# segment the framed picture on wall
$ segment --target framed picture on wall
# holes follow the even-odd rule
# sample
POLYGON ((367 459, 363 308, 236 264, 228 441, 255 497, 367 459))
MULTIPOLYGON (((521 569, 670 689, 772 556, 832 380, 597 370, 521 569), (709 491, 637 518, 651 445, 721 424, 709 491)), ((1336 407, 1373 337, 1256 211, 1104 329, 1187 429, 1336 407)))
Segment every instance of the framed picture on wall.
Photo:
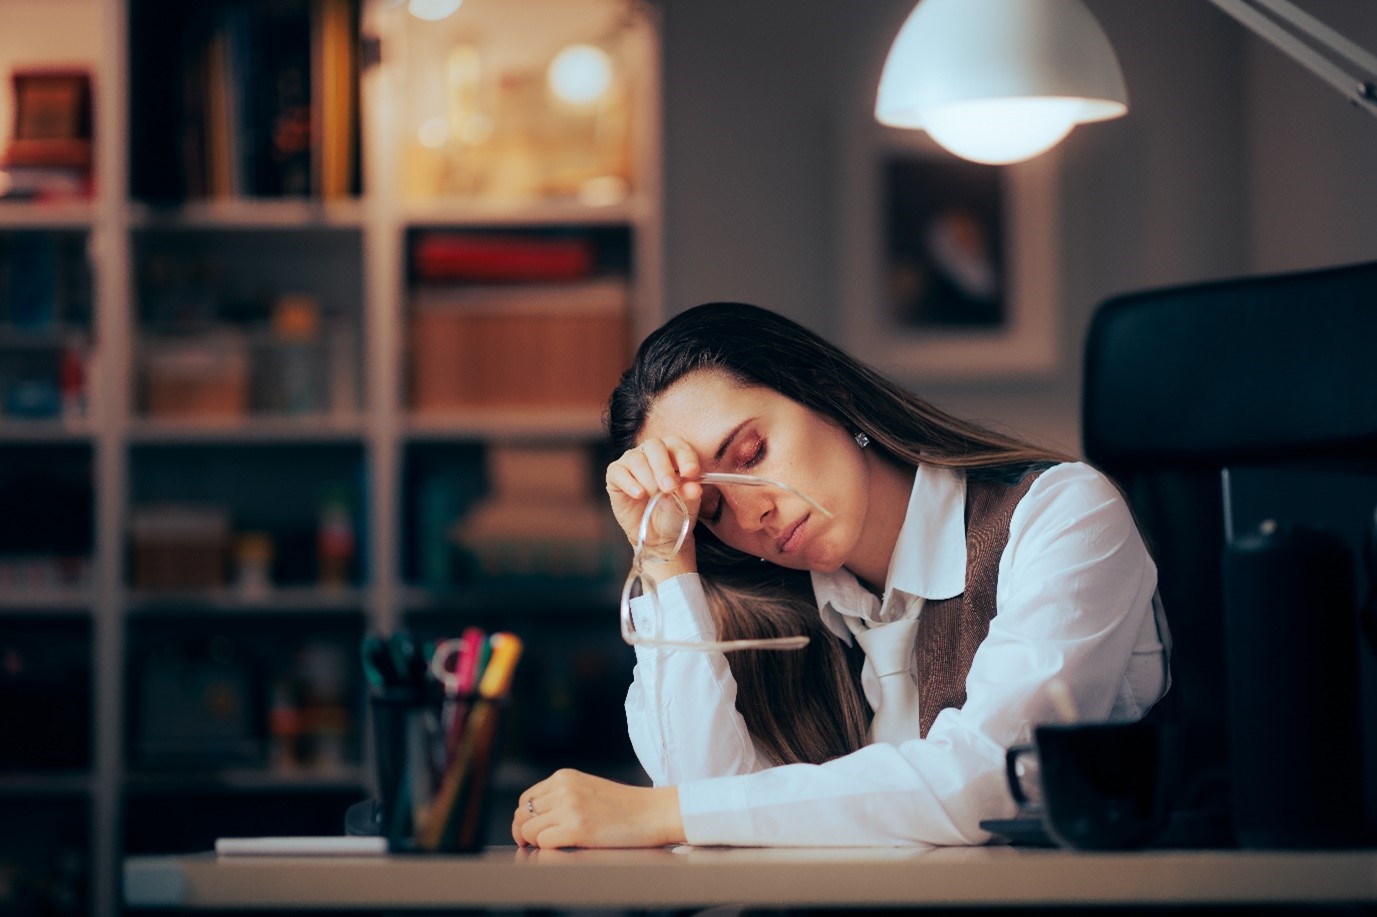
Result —
POLYGON ((1011 167, 994 167, 964 161, 938 148, 924 133, 891 129, 874 124, 847 131, 842 207, 841 264, 843 327, 848 350, 903 380, 974 380, 1047 375, 1058 365, 1056 300, 1059 295, 1055 205, 1056 171, 1051 155, 1011 167))

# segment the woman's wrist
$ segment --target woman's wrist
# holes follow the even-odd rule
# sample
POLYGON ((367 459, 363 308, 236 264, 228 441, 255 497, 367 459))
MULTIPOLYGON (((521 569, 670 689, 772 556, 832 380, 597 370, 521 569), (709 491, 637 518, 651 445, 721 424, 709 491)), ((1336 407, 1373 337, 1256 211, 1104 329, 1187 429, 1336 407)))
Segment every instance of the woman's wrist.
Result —
POLYGON ((697 572, 696 564, 691 556, 685 557, 690 551, 681 551, 677 556, 662 562, 655 561, 647 562, 642 565, 642 575, 657 586, 677 576, 697 572))
POLYGON ((651 789, 653 803, 651 807, 653 822, 656 826, 656 838, 660 845, 682 844, 686 842, 683 823, 679 805, 678 792, 676 785, 651 789))

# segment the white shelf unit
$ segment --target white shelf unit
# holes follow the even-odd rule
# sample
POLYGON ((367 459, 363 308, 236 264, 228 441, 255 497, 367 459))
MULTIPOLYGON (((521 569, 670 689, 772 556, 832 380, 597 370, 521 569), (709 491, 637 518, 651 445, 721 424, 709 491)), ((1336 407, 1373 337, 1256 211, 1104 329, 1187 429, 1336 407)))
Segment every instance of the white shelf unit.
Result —
MULTIPOLYGON (((358 613, 367 628, 392 629, 410 612, 432 613, 438 608, 489 614, 482 598, 448 596, 408 583, 403 568, 405 463, 408 449, 483 446, 490 443, 599 444, 603 435, 599 411, 558 408, 458 411, 438 416, 412 414, 405 405, 407 234, 422 230, 626 229, 629 246, 633 344, 663 319, 660 210, 660 110, 658 27, 649 4, 634 3, 642 38, 634 68, 634 194, 619 203, 597 207, 568 202, 490 203, 461 198, 418 200, 404 196, 396 110, 402 87, 396 61, 405 6, 385 0, 365 0, 365 33, 380 40, 381 62, 362 71, 362 195, 341 201, 309 199, 194 201, 171 207, 151 206, 130 196, 131 126, 130 0, 6 0, 6 35, 0 35, 0 68, 47 63, 84 66, 94 75, 94 199, 61 204, 0 203, 0 232, 76 232, 88 235, 91 263, 94 337, 87 417, 74 421, 19 421, 0 417, 0 464, 16 449, 89 448, 93 530, 90 589, 65 589, 0 597, 0 635, 16 621, 64 616, 89 620, 92 693, 90 767, 77 771, 0 773, 0 802, 37 796, 89 801, 89 914, 111 917, 121 912, 120 866, 127 820, 126 798, 168 789, 171 795, 211 784, 226 792, 309 792, 365 785, 368 762, 334 775, 278 777, 249 768, 173 779, 128 764, 130 631, 151 619, 225 617, 264 629, 280 614, 311 621, 358 613), (188 423, 149 419, 136 410, 139 315, 138 245, 140 237, 191 234, 315 234, 356 233, 360 249, 358 410, 343 416, 188 423), (288 457, 304 449, 357 449, 369 481, 363 513, 368 578, 341 592, 302 587, 278 589, 257 600, 226 593, 150 594, 130 587, 128 563, 135 463, 146 450, 202 450, 208 454, 238 449, 279 450, 288 457)), ((572 589, 574 604, 613 602, 615 588, 572 589)), ((572 21, 598 0, 552 0, 572 21)), ((522 40, 541 35, 541 16, 525 15, 518 23, 522 40)), ((10 110, 1 110, 0 143, 8 137, 10 110)))

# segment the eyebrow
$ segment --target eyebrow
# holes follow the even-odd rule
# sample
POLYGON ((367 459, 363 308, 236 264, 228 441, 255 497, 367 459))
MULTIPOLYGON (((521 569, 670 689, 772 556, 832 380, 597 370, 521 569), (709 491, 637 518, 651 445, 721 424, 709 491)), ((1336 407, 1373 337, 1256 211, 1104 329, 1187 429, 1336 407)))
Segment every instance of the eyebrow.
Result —
POLYGON ((748 418, 737 425, 726 434, 721 441, 714 455, 714 463, 719 464, 732 442, 743 428, 752 421, 748 418))

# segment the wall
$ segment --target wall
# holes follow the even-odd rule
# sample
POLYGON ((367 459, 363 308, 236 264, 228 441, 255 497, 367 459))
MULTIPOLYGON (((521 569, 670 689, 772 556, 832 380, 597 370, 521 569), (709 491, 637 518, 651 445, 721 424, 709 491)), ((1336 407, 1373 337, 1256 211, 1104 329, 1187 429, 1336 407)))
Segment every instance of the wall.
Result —
MULTIPOLYGON (((1055 227, 1060 249, 1061 362, 1054 373, 1036 380, 916 385, 923 394, 957 412, 1075 451, 1079 443, 1079 364, 1085 329, 1096 304, 1114 293, 1247 273, 1377 258, 1377 175, 1364 167, 1377 149, 1377 121, 1356 112, 1331 91, 1203 0, 1088 0, 1119 54, 1130 94, 1129 117, 1077 129, 1058 150, 1060 216, 1055 227)), ((844 125, 868 114, 884 56, 912 0, 662 0, 665 41, 665 193, 666 295, 671 312, 710 299, 742 299, 777 308, 830 336, 841 332, 837 222, 844 125)), ((1314 14, 1344 29, 1367 48, 1377 47, 1371 0, 1301 0, 1314 14)))
MULTIPOLYGON (((1249 226, 1250 269, 1261 273, 1377 259, 1377 119, 1343 102, 1338 92, 1262 41, 1249 40, 1244 63, 1249 85, 1247 135, 1250 163, 1247 188, 1253 216, 1249 226)), ((1377 55, 1377 6, 1369 0, 1306 0, 1304 8, 1373 55, 1377 55)))

